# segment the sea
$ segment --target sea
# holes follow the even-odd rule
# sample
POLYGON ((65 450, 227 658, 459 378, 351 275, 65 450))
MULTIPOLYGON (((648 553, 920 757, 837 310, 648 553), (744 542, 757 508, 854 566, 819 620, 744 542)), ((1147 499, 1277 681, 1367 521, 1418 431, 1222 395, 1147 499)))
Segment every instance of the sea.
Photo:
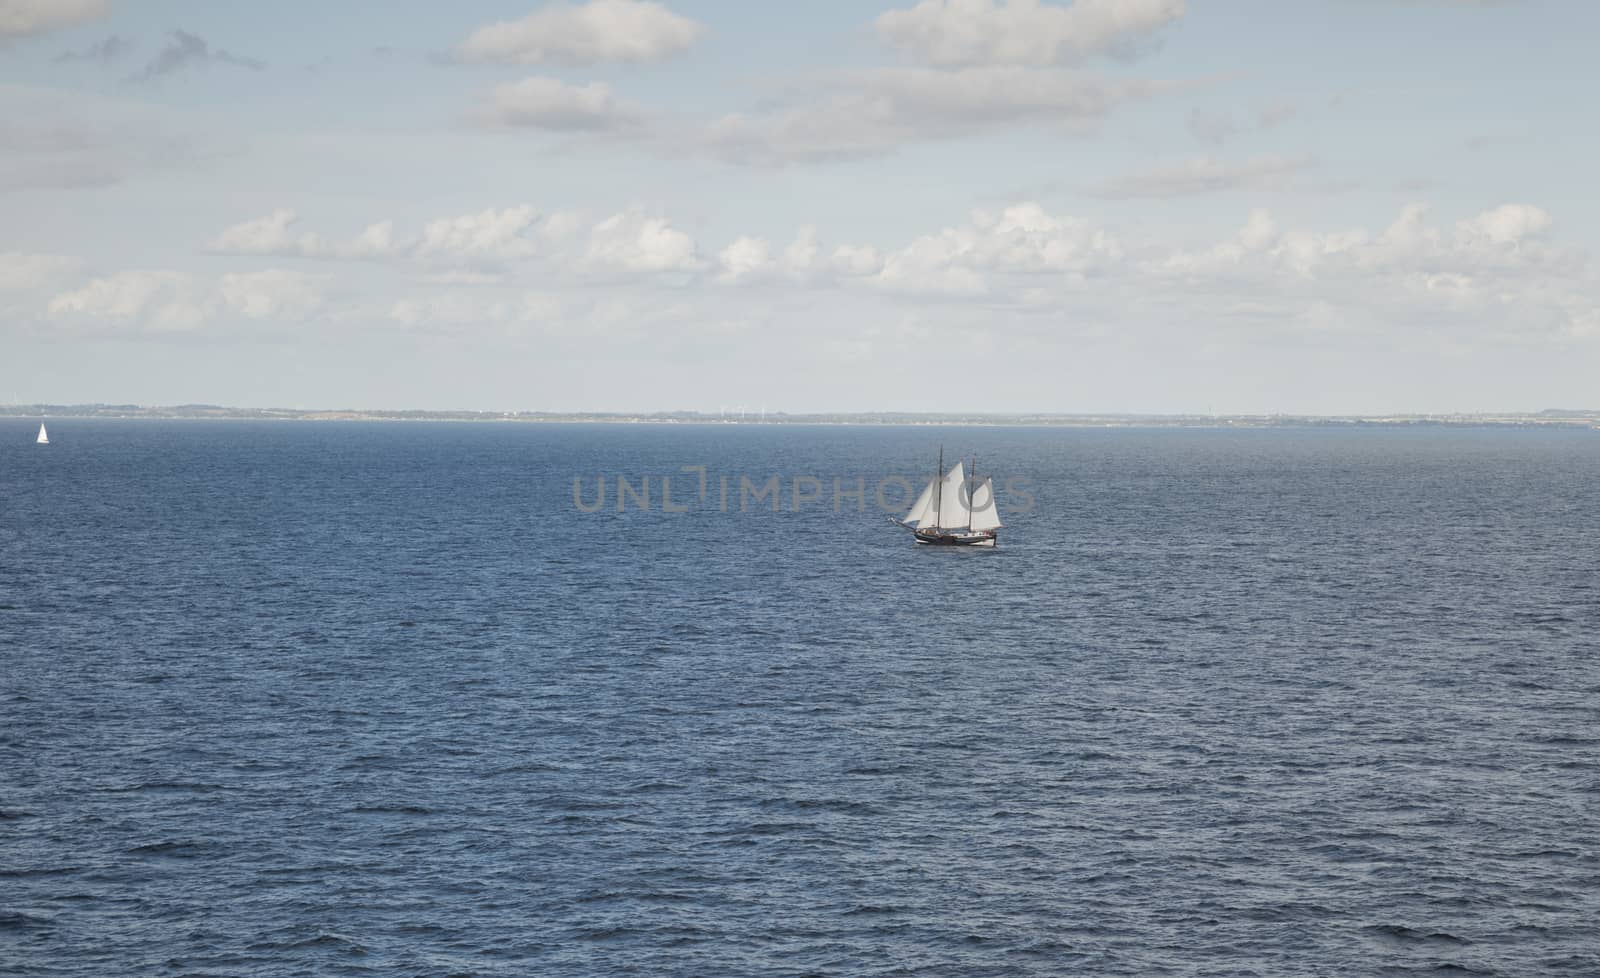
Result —
POLYGON ((47 448, 32 444, 38 419, 0 420, 0 973, 9 976, 1243 976, 1600 975, 1600 430, 1504 427, 1113 428, 57 420, 47 448), (1006 525, 994 550, 921 547, 889 520, 932 475, 941 452, 993 476, 1006 525))

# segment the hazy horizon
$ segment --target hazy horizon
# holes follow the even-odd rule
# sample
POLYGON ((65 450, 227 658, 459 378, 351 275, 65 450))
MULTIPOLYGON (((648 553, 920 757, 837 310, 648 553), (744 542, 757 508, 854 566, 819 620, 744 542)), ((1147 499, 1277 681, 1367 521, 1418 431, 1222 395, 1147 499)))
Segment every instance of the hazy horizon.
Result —
MULTIPOLYGON (((894 407, 868 410, 817 409, 800 411, 764 406, 731 405, 709 411, 691 407, 663 407, 635 410, 605 408, 569 411, 528 408, 421 407, 400 405, 252 405, 191 402, 168 404, 140 404, 131 402, 91 401, 74 403, 0 404, 0 416, 19 420, 41 416, 37 410, 126 409, 152 413, 147 417, 158 418, 165 412, 208 410, 241 414, 253 412, 284 412, 298 415, 336 414, 509 415, 564 417, 616 416, 625 418, 690 417, 712 421, 758 422, 766 418, 802 418, 831 417, 849 419, 881 417, 925 418, 930 420, 984 418, 1011 419, 1020 418, 1075 419, 1117 418, 1134 419, 1254 418, 1327 419, 1435 418, 1465 417, 1474 418, 1572 418, 1580 420, 1600 417, 1600 408, 1548 407, 1536 410, 1408 411, 1367 413, 1223 412, 1176 412, 1092 410, 1067 412, 1043 410, 997 411, 955 408, 936 411, 903 410, 894 407)), ((114 419, 110 414, 93 416, 114 419)))
POLYGON ((745 405, 749 411, 1343 416, 1584 410, 1600 372, 1600 203, 1588 172, 1596 138, 1584 127, 1600 7, 1544 0, 1318 0, 1292 5, 1255 0, 887 0, 780 8, 715 0, 233 5, 184 0, 0 1, 0 215, 0 398, 24 403, 640 413, 745 405))

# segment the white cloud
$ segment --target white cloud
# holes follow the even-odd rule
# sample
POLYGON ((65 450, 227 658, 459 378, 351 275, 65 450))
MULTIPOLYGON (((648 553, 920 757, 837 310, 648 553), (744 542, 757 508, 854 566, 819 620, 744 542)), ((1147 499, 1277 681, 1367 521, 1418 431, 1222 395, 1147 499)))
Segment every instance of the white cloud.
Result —
POLYGON ((319 234, 294 230, 298 220, 294 211, 285 208, 226 229, 207 246, 215 254, 253 256, 271 255, 319 259, 360 259, 415 262, 434 269, 434 275, 450 275, 455 283, 481 284, 501 277, 504 266, 536 262, 575 272, 637 273, 686 272, 701 267, 692 237, 672 227, 666 219, 630 211, 616 214, 590 224, 577 214, 558 212, 545 217, 530 205, 496 208, 428 221, 416 234, 400 231, 390 219, 370 225, 354 239, 336 243, 319 234))
POLYGON ((50 300, 46 309, 50 318, 66 324, 99 325, 162 332, 193 331, 236 316, 252 320, 301 321, 313 315, 324 304, 319 279, 291 271, 271 269, 256 272, 227 274, 214 281, 183 272, 168 270, 131 270, 98 277, 78 289, 62 292, 50 300))
POLYGON ((767 240, 741 236, 720 253, 718 281, 727 285, 780 281, 876 287, 903 294, 977 297, 991 293, 990 277, 1050 274, 1081 276, 1121 261, 1124 250, 1116 237, 1094 222, 1078 218, 1050 215, 1035 203, 1022 203, 996 212, 974 211, 968 223, 916 238, 901 248, 884 253, 872 245, 845 244, 823 259, 815 228, 805 227, 781 255, 775 257, 767 240))
POLYGON ((1107 198, 1165 197, 1230 191, 1282 189, 1291 183, 1295 175, 1315 165, 1309 157, 1264 156, 1237 162, 1229 162, 1206 156, 1128 174, 1093 187, 1094 195, 1107 198))
POLYGON ((0 0, 0 38, 16 37, 74 26, 104 17, 110 12, 110 4, 105 0, 0 0))
POLYGON ((299 219, 292 209, 278 209, 265 216, 237 224, 225 229, 207 245, 207 250, 218 254, 259 256, 310 257, 320 256, 328 252, 328 248, 316 234, 308 232, 296 234, 292 229, 299 219))
POLYGON ((835 249, 831 256, 831 262, 840 275, 850 278, 863 279, 876 274, 883 268, 884 259, 877 249, 868 245, 853 245, 845 244, 835 249))
POLYGON ((1035 203, 1020 203, 996 212, 975 211, 968 220, 885 250, 866 244, 841 245, 826 258, 809 228, 781 255, 764 239, 740 236, 718 255, 716 282, 744 288, 803 285, 810 291, 873 291, 930 309, 980 308, 997 315, 1091 310, 1095 329, 1135 328, 1182 308, 1185 319, 1212 329, 1270 334, 1287 332, 1371 344, 1446 330, 1452 343, 1569 341, 1596 334, 1600 288, 1584 254, 1543 240, 1553 221, 1542 209, 1517 203, 1494 208, 1451 225, 1432 223, 1421 206, 1406 207, 1385 227, 1325 230, 1285 227, 1268 210, 1253 210, 1236 233, 1210 245, 1187 246, 1166 235, 1118 233, 1094 220, 1052 213, 1035 203))
MULTIPOLYGON (((804 227, 787 243, 755 235, 736 235, 706 258, 694 238, 660 215, 632 209, 597 220, 566 213, 543 219, 530 207, 495 208, 427 223, 416 235, 395 231, 392 221, 373 225, 371 254, 420 264, 431 293, 379 301, 364 315, 406 324, 520 330, 530 321, 519 296, 529 287, 575 296, 602 284, 646 308, 661 300, 653 285, 717 284, 744 294, 723 293, 728 307, 701 308, 698 290, 676 293, 708 321, 742 320, 741 304, 812 302, 819 296, 947 310, 949 315, 1031 315, 1072 310, 1072 322, 1103 333, 1165 321, 1177 309, 1202 328, 1383 340, 1445 329, 1460 342, 1574 340, 1595 332, 1597 281, 1583 252, 1551 241, 1552 216, 1531 204, 1505 204, 1456 221, 1431 220, 1425 207, 1411 206, 1373 228, 1313 229, 1288 225, 1265 209, 1252 210, 1237 231, 1210 243, 1185 242, 1168 232, 1121 229, 1024 201, 1001 209, 973 211, 966 220, 897 243, 824 243, 815 228, 804 227)), ((178 328, 209 316, 275 319, 325 315, 332 322, 361 317, 325 305, 319 280, 279 272, 227 277, 211 285, 129 272, 57 297, 50 310, 57 317, 87 316, 178 328)), ((240 239, 328 258, 350 255, 353 244, 310 246, 280 211, 259 222, 266 230, 240 239)), ((618 328, 590 315, 566 324, 576 329, 618 328)))
POLYGON ((839 270, 837 263, 820 257, 820 247, 815 227, 808 226, 801 229, 794 240, 777 256, 772 255, 772 246, 764 239, 747 236, 739 237, 717 256, 720 270, 716 280, 726 284, 768 281, 779 278, 797 282, 809 281, 817 273, 839 270))
POLYGON ((1246 301, 1286 324, 1302 321, 1314 309, 1319 331, 1384 335, 1424 329, 1448 330, 1459 341, 1513 342, 1581 337, 1597 306, 1595 277, 1583 253, 1538 240, 1551 221, 1545 211, 1526 205, 1503 205, 1457 223, 1454 228, 1429 223, 1425 206, 1409 205, 1381 231, 1355 228, 1329 232, 1284 229, 1265 211, 1255 211, 1236 237, 1202 249, 1176 249, 1131 271, 1146 294, 1186 293, 1196 313, 1246 301))
POLYGON ((1537 236, 1548 230, 1554 221, 1546 211, 1534 206, 1519 204, 1507 204, 1482 213, 1460 225, 1461 232, 1468 237, 1480 237, 1497 244, 1513 243, 1528 237, 1537 236))
POLYGON ((1117 264, 1123 259, 1123 248, 1117 237, 1092 221, 1068 216, 1052 216, 1036 203, 1020 203, 996 213, 975 211, 968 223, 917 238, 903 248, 889 253, 869 283, 901 292, 969 296, 989 295, 991 276, 1044 275, 1073 277, 1117 264))
POLYGON ((585 260, 591 267, 639 273, 678 272, 692 271, 699 267, 695 243, 688 235, 672 228, 667 220, 629 212, 614 215, 600 222, 591 230, 585 260))
POLYGON ((271 269, 257 272, 225 274, 218 282, 217 293, 225 307, 250 319, 261 320, 303 320, 318 310, 324 302, 318 278, 290 271, 271 269))
POLYGON ((1068 127, 1098 120, 1120 105, 1178 87, 1178 83, 1147 81, 1116 81, 1057 70, 994 67, 944 71, 915 68, 895 68, 846 73, 824 80, 840 92, 824 100, 760 116, 730 115, 708 126, 701 138, 706 149, 730 161, 762 164, 859 158, 887 153, 908 142, 961 137, 1026 122, 1068 127))
POLYGON ((618 100, 608 85, 596 82, 583 85, 570 85, 552 78, 531 77, 497 87, 490 94, 481 117, 487 123, 517 127, 529 127, 560 131, 600 131, 630 128, 642 123, 645 114, 637 106, 618 100))
POLYGON ((605 62, 654 62, 682 52, 692 45, 704 29, 696 22, 671 12, 663 4, 638 0, 593 0, 585 4, 551 3, 520 20, 497 23, 475 30, 456 50, 462 60, 506 62, 524 64, 549 63, 589 65, 605 62))
POLYGON ((1027 0, 922 0, 913 8, 888 11, 877 18, 875 26, 883 42, 922 62, 943 67, 986 65, 1045 65, 1075 63, 1097 55, 1127 53, 1156 30, 1184 16, 1186 0, 1078 0, 1067 7, 1027 0))
POLYGON ((10 252, 0 254, 0 331, 6 323, 26 322, 35 319, 49 296, 69 283, 80 278, 84 268, 84 261, 68 256, 10 252))
POLYGON ((480 212, 435 220, 425 226, 415 250, 416 255, 423 259, 502 261, 528 258, 537 253, 537 243, 527 235, 540 218, 538 212, 529 205, 498 210, 487 209, 480 212))
POLYGON ((415 241, 396 232, 394 222, 385 220, 368 226, 353 239, 334 249, 340 257, 375 259, 392 257, 406 253, 415 245, 415 241))
POLYGON ((744 236, 738 238, 717 255, 723 270, 719 277, 720 281, 737 282, 762 273, 771 266, 770 247, 766 240, 744 236))
POLYGON ((412 258, 424 261, 506 261, 531 257, 538 252, 538 243, 532 235, 540 215, 532 208, 525 205, 503 209, 491 209, 428 222, 417 235, 399 232, 391 219, 374 223, 346 242, 333 242, 314 232, 297 232, 298 215, 292 209, 280 208, 267 215, 226 228, 206 248, 213 254, 244 256, 272 256, 329 259, 381 259, 412 258))
POLYGON ((819 252, 817 231, 815 227, 807 226, 801 229, 795 240, 786 249, 783 256, 784 263, 794 274, 803 276, 815 266, 819 252))
POLYGON ((210 304, 192 276, 173 271, 126 271, 94 279, 82 288, 60 294, 50 301, 48 311, 51 318, 69 322, 102 322, 124 327, 142 325, 157 331, 188 331, 204 326, 211 311, 210 304))

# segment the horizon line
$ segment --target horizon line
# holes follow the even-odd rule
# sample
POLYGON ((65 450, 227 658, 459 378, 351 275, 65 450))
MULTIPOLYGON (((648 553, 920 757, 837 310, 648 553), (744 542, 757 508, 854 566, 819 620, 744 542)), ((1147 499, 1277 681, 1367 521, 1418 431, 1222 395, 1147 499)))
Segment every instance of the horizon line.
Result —
POLYGON ((639 410, 598 409, 592 410, 338 407, 245 407, 196 402, 163 405, 107 402, 37 403, 0 405, 0 417, 118 417, 177 418, 324 420, 353 419, 520 420, 600 420, 725 423, 802 423, 821 419, 838 420, 957 422, 964 420, 1061 422, 1098 420, 1211 421, 1321 420, 1326 421, 1433 420, 1528 420, 1578 422, 1600 422, 1600 408, 1546 408, 1535 411, 1522 410, 1346 412, 1210 412, 1002 410, 814 410, 802 411, 737 409, 713 411, 686 408, 639 410))

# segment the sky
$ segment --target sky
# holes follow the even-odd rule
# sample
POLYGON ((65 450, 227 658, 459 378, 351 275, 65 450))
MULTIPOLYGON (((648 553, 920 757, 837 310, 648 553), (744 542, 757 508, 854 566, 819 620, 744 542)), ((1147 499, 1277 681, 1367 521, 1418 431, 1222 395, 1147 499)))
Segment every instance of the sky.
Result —
POLYGON ((820 0, 798 5, 717 0, 210 2, 203 0, 0 0, 0 401, 573 411, 921 411, 1366 414, 1600 408, 1600 216, 1593 107, 1600 5, 1574 0, 820 0))

